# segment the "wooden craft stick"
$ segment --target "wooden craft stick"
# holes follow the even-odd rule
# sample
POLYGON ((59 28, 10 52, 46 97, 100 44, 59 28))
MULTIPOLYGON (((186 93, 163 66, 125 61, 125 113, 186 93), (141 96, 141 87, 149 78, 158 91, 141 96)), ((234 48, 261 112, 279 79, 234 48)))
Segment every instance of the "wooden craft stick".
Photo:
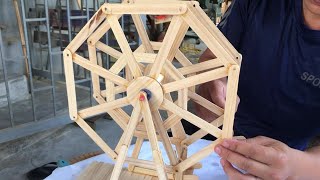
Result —
POLYGON ((123 54, 117 50, 99 41, 97 42, 96 43, 96 48, 113 57, 117 59, 119 59, 123 54))
POLYGON ((178 69, 178 70, 182 75, 186 75, 194 73, 198 73, 212 69, 218 68, 223 66, 223 65, 219 60, 215 59, 211 60, 209 60, 204 62, 193 65, 183 67, 178 69))
POLYGON ((157 56, 157 54, 149 53, 134 53, 134 56, 138 62, 151 64, 152 62, 153 64, 157 56))
MULTIPOLYGON (((138 159, 130 158, 132 157, 127 157, 125 161, 126 161, 126 163, 132 164, 136 166, 136 167, 140 167, 150 169, 156 170, 157 169, 156 164, 156 162, 152 161, 138 159)), ((173 173, 173 166, 169 166, 168 165, 164 166, 164 168, 165 172, 169 173, 173 173)))
POLYGON ((226 99, 225 109, 224 116, 223 130, 222 134, 222 138, 232 138, 233 134, 233 130, 234 118, 236 110, 237 98, 238 84, 239 80, 240 68, 238 65, 234 65, 229 68, 229 73, 227 86, 226 99))
MULTIPOLYGON (((135 167, 133 171, 134 172, 140 174, 144 174, 152 176, 157 176, 157 171, 156 171, 152 169, 143 168, 139 167, 135 167)), ((172 173, 167 173, 168 179, 174 179, 174 178, 172 173)))
POLYGON ((189 98, 190 98, 196 103, 207 109, 217 115, 220 116, 224 114, 224 109, 223 109, 211 102, 199 95, 191 91, 189 91, 188 94, 189 98))
MULTIPOLYGON (((91 73, 92 79, 92 85, 94 94, 100 94, 100 84, 99 75, 93 72, 91 73)), ((88 44, 88 49, 90 62, 94 65, 98 65, 97 56, 97 54, 95 46, 89 45, 88 44)))
POLYGON ((163 180, 164 179, 168 179, 164 168, 164 162, 161 160, 163 159, 160 153, 161 152, 159 147, 157 138, 156 131, 155 127, 153 123, 152 116, 150 109, 149 102, 148 104, 147 98, 145 93, 143 93, 145 98, 145 100, 144 101, 140 101, 142 109, 144 120, 146 126, 147 132, 152 149, 153 158, 155 162, 158 175, 159 179, 163 180))
POLYGON ((183 64, 181 65, 185 67, 193 65, 188 59, 181 51, 182 50, 178 50, 175 56, 175 57, 178 61, 179 63, 180 61, 180 64, 183 64))
MULTIPOLYGON (((132 154, 132 158, 134 159, 138 159, 141 149, 141 148, 143 144, 144 139, 142 138, 137 138, 136 142, 134 146, 134 148, 132 154)), ((134 165, 130 164, 128 166, 128 170, 131 171, 133 171, 135 167, 134 165)))
POLYGON ((125 97, 120 99, 119 99, 109 102, 92 107, 79 111, 79 116, 84 119, 98 115, 105 113, 109 110, 110 110, 123 107, 129 105, 130 103, 127 97, 125 97))
POLYGON ((82 118, 78 116, 76 121, 75 121, 88 135, 107 155, 113 160, 115 160, 117 158, 117 154, 106 144, 103 140, 82 118))
POLYGON ((114 34, 123 53, 126 55, 127 61, 130 65, 129 68, 135 78, 142 76, 142 73, 137 61, 136 61, 132 51, 131 50, 130 45, 129 45, 116 16, 110 15, 106 17, 108 21, 114 34))
POLYGON ((129 82, 121 77, 117 75, 112 73, 101 67, 91 64, 90 61, 76 54, 73 57, 73 61, 77 64, 92 72, 93 72, 104 78, 109 80, 119 85, 123 86, 127 86, 129 82))
POLYGON ((228 72, 228 69, 224 67, 215 70, 206 72, 196 75, 180 80, 166 84, 163 85, 163 87, 164 93, 168 93, 179 90, 180 89, 186 88, 194 86, 218 79, 222 78, 227 76, 228 72))
POLYGON ((154 53, 151 43, 146 30, 142 21, 140 15, 137 15, 133 14, 132 17, 134 23, 138 32, 138 33, 146 52, 149 53, 154 53))
POLYGON ((204 158, 208 156, 212 153, 214 152, 214 147, 221 142, 221 139, 218 139, 206 147, 194 154, 185 160, 180 163, 176 166, 174 168, 179 171, 184 171, 186 170, 195 164, 200 161, 204 158))
POLYGON ((70 51, 66 49, 65 49, 63 53, 64 58, 65 76, 66 82, 68 85, 66 86, 67 90, 68 98, 68 102, 69 112, 71 120, 76 120, 77 116, 77 105, 76 92, 74 76, 74 71, 73 66, 72 55, 70 51))
POLYGON ((165 150, 167 153, 171 165, 176 165, 178 162, 178 158, 172 147, 172 144, 169 137, 166 129, 164 128, 162 119, 160 113, 157 111, 153 111, 152 114, 153 119, 155 126, 158 131, 157 131, 159 134, 162 140, 165 150))
POLYGON ((167 60, 171 61, 174 57, 177 51, 177 50, 181 43, 184 37, 187 30, 188 30, 188 25, 180 18, 182 17, 174 16, 168 29, 165 37, 163 41, 163 45, 160 49, 158 53, 158 55, 151 69, 149 76, 155 78, 157 78, 161 72, 162 68, 167 60))
MULTIPOLYGON (((191 145, 191 144, 207 135, 208 133, 205 131, 201 129, 199 130, 181 142, 181 144, 183 144, 187 146, 191 145)), ((219 127, 223 125, 223 115, 221 116, 215 120, 210 123, 211 124, 217 127, 219 127)))
POLYGON ((180 117, 175 114, 171 114, 164 122, 164 128, 167 130, 174 126, 179 122, 180 122, 181 118, 182 117, 180 117))
POLYGON ((140 14, 157 15, 161 14, 174 15, 179 15, 183 14, 187 11, 187 7, 186 5, 177 3, 178 4, 170 4, 170 7, 165 4, 148 4, 147 6, 144 4, 103 4, 102 8, 105 14, 109 15, 110 14, 140 14))
POLYGON ((124 138, 122 142, 123 143, 122 145, 115 164, 114 169, 111 176, 111 180, 116 180, 119 178, 122 168, 123 164, 124 164, 128 149, 128 147, 130 144, 136 127, 140 119, 141 108, 140 103, 136 103, 136 106, 135 106, 133 111, 129 122, 125 131, 124 132, 124 138))
POLYGON ((175 114, 188 121, 193 124, 209 133, 218 138, 221 137, 221 133, 222 133, 220 129, 216 127, 202 119, 189 112, 185 110, 173 103, 168 100, 164 99, 163 104, 162 102, 162 107, 169 111, 170 111, 175 114))
MULTIPOLYGON (((88 41, 92 44, 96 44, 107 32, 111 28, 108 21, 104 21, 96 30, 88 39, 88 41)), ((116 16, 118 20, 121 16, 122 18, 122 14, 118 14, 117 16, 116 14, 116 16)))
POLYGON ((196 17, 202 17, 204 18, 199 18, 200 21, 203 21, 203 25, 204 24, 209 27, 208 28, 213 36, 216 37, 217 41, 223 45, 224 47, 233 58, 234 61, 238 63, 239 66, 241 63, 241 59, 242 59, 241 55, 228 40, 224 35, 216 26, 212 21, 201 8, 200 6, 196 6, 196 7, 191 10, 198 16, 196 17))
POLYGON ((182 109, 187 110, 188 106, 188 88, 183 88, 185 89, 178 90, 178 104, 182 109))
POLYGON ((105 15, 102 13, 101 9, 101 7, 89 21, 82 29, 77 35, 70 43, 67 47, 66 49, 68 49, 71 53, 72 54, 76 52, 77 50, 86 40, 94 31, 105 19, 105 15))

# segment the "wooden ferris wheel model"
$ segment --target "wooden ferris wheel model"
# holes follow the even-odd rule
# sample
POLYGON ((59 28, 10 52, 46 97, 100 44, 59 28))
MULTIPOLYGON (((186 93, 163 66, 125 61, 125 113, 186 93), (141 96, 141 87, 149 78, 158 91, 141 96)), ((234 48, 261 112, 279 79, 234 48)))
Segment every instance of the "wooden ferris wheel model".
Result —
POLYGON ((70 116, 115 163, 111 178, 114 180, 119 178, 124 162, 129 164, 128 171, 137 172, 156 176, 160 179, 189 179, 196 176, 192 175, 193 169, 201 167, 200 161, 212 153, 215 145, 225 138, 233 138, 233 125, 236 103, 238 80, 241 60, 241 56, 216 27, 201 9, 196 1, 190 1, 162 0, 158 1, 142 0, 130 0, 119 4, 104 4, 84 27, 64 51, 64 59, 68 98, 70 116), (124 132, 115 150, 111 149, 102 138, 83 120, 107 112, 123 130, 124 132), (99 105, 81 110, 77 109, 73 63, 77 64, 91 72, 93 87, 93 96, 99 105), (200 63, 192 64, 179 49, 181 43, 189 27, 195 32, 215 55, 217 58, 200 63), (225 110, 203 98, 195 92, 195 86, 228 76, 225 110), (140 14, 157 15, 172 15, 173 17, 163 42, 151 42, 143 25, 140 14), (141 40, 143 44, 133 52, 130 47, 118 20, 123 14, 130 14, 133 20, 141 40), (189 100, 196 102, 219 117, 210 124, 187 110, 187 106, 189 100), (218 139, 192 156, 187 155, 188 145, 210 133, 218 139), (105 69, 97 62, 97 49, 117 59, 116 63, 109 69, 105 69), (139 160, 138 156, 144 140, 149 140, 152 148, 153 161, 139 160), (111 28, 122 52, 115 49, 98 40, 111 28), (181 122, 181 118, 200 128, 199 131, 190 136, 186 135, 181 122), (87 39, 89 59, 82 57, 75 52, 87 39), (165 164, 158 144, 159 140, 163 145, 170 162, 169 166, 165 164), (133 137, 138 137, 131 157, 127 157, 127 152, 133 137), (122 108, 130 105, 134 107, 130 117, 122 108), (158 110, 166 110, 169 117, 164 121, 158 110), (100 90, 100 77, 105 79, 106 89, 100 90), (127 77, 123 78, 119 74, 124 67, 128 70, 127 77), (177 92, 179 98, 174 102, 171 96, 171 92, 177 92), (116 98, 116 94, 126 92, 126 97, 116 98), (183 67, 177 68, 173 65, 173 61, 179 62, 183 67), (168 136, 168 130, 172 131, 173 137, 168 136), (223 125, 222 129, 218 128, 223 125))

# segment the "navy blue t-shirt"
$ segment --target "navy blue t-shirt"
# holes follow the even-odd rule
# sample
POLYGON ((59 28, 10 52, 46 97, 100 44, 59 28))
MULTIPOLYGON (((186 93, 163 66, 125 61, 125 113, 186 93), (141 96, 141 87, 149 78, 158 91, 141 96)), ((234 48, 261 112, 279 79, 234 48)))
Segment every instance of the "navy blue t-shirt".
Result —
POLYGON ((234 0, 232 5, 227 12, 219 26, 219 28, 243 56, 239 86, 239 95, 241 100, 235 120, 235 130, 236 132, 249 138, 261 135, 273 138, 281 141, 296 149, 304 150, 309 140, 313 137, 320 134, 320 31, 311 30, 304 25, 302 7, 302 0, 234 0))

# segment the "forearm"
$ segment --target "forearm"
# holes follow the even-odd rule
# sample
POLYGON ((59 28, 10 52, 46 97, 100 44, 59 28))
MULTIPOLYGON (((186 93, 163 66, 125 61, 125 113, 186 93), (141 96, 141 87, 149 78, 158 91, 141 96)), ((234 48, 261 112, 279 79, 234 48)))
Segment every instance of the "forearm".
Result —
POLYGON ((289 178, 291 179, 298 180, 303 179, 314 180, 318 180, 320 176, 320 170, 319 172, 320 162, 320 146, 318 146, 308 150, 305 152, 294 150, 296 155, 294 156, 296 157, 295 162, 293 162, 295 167, 294 170, 294 174, 295 172, 294 178, 289 178))

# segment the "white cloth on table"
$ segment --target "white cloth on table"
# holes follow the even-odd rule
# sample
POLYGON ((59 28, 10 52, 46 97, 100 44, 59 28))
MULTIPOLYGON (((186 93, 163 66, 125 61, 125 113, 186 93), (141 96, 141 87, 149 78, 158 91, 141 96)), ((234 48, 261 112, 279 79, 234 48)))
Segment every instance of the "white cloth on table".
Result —
MULTIPOLYGON (((93 162, 95 161, 99 162, 112 163, 114 162, 105 154, 103 154, 85 160, 72 165, 56 169, 50 176, 45 179, 48 180, 75 180, 85 168, 93 162)), ((217 154, 213 153, 211 155, 201 161, 203 167, 194 171, 194 173, 198 176, 200 180, 226 180, 228 179, 224 172, 220 163, 220 158, 217 154)), ((188 149, 188 154, 189 156, 197 152, 211 143, 213 141, 199 140, 191 145, 188 149)), ((150 143, 147 141, 143 143, 141 151, 138 159, 148 160, 152 160, 152 153, 150 143)), ((165 164, 169 164, 169 160, 165 153, 162 143, 158 143, 162 152, 165 164)), ((134 147, 134 146, 130 146, 128 153, 130 156, 134 147)), ((124 165, 127 166, 127 164, 124 165)))

